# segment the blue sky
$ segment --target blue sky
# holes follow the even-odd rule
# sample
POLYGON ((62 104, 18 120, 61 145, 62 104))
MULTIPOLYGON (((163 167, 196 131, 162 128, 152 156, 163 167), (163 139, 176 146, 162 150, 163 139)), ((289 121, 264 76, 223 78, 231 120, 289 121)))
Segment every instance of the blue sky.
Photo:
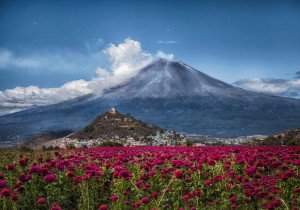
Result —
POLYGON ((258 91, 260 86, 266 93, 273 86, 284 85, 290 85, 286 91, 270 92, 275 94, 298 97, 300 89, 296 72, 300 72, 300 1, 175 1, 138 0, 108 1, 84 1, 72 0, 50 1, 43 0, 37 1, 25 0, 27 1, 1 0, 0 8, 0 92, 20 86, 24 87, 32 85, 42 88, 52 88, 61 86, 67 82, 80 79, 89 80, 96 76, 95 70, 98 65, 111 70, 110 61, 102 51, 109 47, 110 43, 117 44, 123 43, 126 38, 138 41, 142 46, 143 51, 155 55, 158 50, 174 55, 174 60, 180 60, 214 77, 229 83, 238 85, 242 87, 258 91))

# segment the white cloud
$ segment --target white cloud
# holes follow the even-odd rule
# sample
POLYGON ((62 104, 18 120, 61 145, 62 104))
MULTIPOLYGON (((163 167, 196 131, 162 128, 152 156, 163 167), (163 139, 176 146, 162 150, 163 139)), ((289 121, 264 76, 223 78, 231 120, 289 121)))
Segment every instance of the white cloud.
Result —
MULTIPOLYGON (((137 74, 139 69, 140 69, 153 61, 155 57, 149 53, 142 50, 140 42, 128 38, 124 40, 124 42, 118 45, 112 44, 102 52, 110 59, 111 67, 110 71, 100 67, 96 68, 97 77, 93 78, 89 81, 83 80, 77 80, 66 83, 60 87, 56 88, 40 88, 36 86, 22 87, 17 87, 12 89, 8 89, 4 91, 0 91, 0 115, 11 113, 29 108, 35 106, 53 104, 70 99, 92 93, 99 96, 103 93, 104 90, 120 84, 137 74)), ((7 50, 2 50, 0 53, 0 68, 8 67, 9 66, 29 68, 43 67, 51 64, 62 69, 76 68, 75 65, 85 65, 83 64, 89 60, 80 56, 74 56, 74 54, 70 55, 75 63, 69 63, 65 56, 60 57, 60 54, 53 54, 50 56, 44 56, 46 59, 38 59, 32 60, 33 56, 19 58, 11 52, 7 50)), ((158 50, 157 57, 168 59, 168 60, 173 59, 174 55, 172 54, 166 54, 158 50)), ((95 59, 100 54, 98 53, 89 54, 95 59)))
POLYGON ((257 92, 261 92, 270 94, 297 98, 300 97, 300 79, 293 79, 289 80, 279 79, 246 79, 244 80, 240 80, 235 82, 234 85, 235 85, 244 89, 257 92))
POLYGON ((17 54, 8 49, 0 49, 0 73, 4 70, 8 71, 9 70, 16 72, 22 71, 23 72, 28 72, 29 74, 33 72, 50 72, 54 73, 56 72, 60 73, 63 72, 66 74, 83 74, 88 71, 92 72, 96 66, 100 65, 104 60, 104 54, 99 50, 93 49, 86 45, 84 51, 80 53, 75 51, 71 49, 60 49, 55 51, 51 50, 42 50, 38 52, 34 53, 25 53, 17 54))
POLYGON ((176 44, 179 42, 177 41, 172 40, 164 41, 160 40, 156 42, 159 44, 168 44, 168 45, 172 44, 176 44))
POLYGON ((91 93, 91 89, 88 87, 89 83, 84 80, 76 80, 64 84, 63 86, 56 88, 40 88, 36 86, 21 87, 17 87, 13 89, 9 89, 0 92, 0 105, 4 107, 10 106, 14 105, 20 108, 23 107, 27 107, 40 105, 44 105, 56 103, 73 98, 91 93))
POLYGON ((0 52, 0 69, 15 67, 18 68, 37 68, 41 65, 40 64, 36 59, 28 57, 22 58, 17 57, 10 51, 5 49, 1 49, 0 52))
POLYGON ((108 48, 104 50, 104 52, 109 58, 112 64, 112 72, 114 75, 118 75, 123 74, 130 75, 134 74, 141 68, 153 61, 153 58, 151 54, 143 51, 140 42, 139 42, 129 38, 124 40, 124 42, 118 45, 111 44, 108 48))
POLYGON ((172 61, 174 58, 174 54, 167 54, 162 51, 157 51, 156 57, 172 61))

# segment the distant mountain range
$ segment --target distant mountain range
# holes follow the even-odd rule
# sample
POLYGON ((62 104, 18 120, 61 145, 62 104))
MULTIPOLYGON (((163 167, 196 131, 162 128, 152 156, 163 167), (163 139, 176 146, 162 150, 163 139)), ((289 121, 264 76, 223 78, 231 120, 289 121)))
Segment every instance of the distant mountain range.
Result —
POLYGON ((79 130, 88 124, 101 113, 113 107, 124 113, 130 113, 134 117, 142 120, 149 124, 155 124, 165 129, 170 129, 180 132, 224 137, 261 134, 269 135, 300 126, 300 100, 275 96, 243 90, 213 78, 181 62, 174 62, 161 59, 141 69, 137 75, 122 85, 106 90, 102 96, 97 98, 93 95, 88 95, 53 105, 39 107, 0 117, 0 139, 4 142, 23 141, 45 130, 79 130))

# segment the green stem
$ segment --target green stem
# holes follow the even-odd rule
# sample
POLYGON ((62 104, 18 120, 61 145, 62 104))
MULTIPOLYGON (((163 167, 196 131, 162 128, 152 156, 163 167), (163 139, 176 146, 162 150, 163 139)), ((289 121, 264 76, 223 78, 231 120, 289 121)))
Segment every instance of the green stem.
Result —
POLYGON ((171 184, 174 180, 175 179, 171 179, 171 180, 167 186, 164 190, 162 195, 159 201, 157 208, 159 208, 161 202, 167 190, 171 184))

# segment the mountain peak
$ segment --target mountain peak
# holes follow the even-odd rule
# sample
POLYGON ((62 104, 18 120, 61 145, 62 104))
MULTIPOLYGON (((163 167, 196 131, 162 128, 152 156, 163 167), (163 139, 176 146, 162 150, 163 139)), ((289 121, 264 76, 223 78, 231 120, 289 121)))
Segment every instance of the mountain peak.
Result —
POLYGON ((182 62, 172 61, 163 59, 159 59, 143 68, 142 68, 136 76, 124 84, 106 91, 103 96, 105 98, 144 98, 148 97, 161 98, 167 98, 181 96, 199 96, 215 94, 220 95, 226 95, 230 92, 239 91, 241 90, 209 76, 204 73, 197 70, 182 62))

